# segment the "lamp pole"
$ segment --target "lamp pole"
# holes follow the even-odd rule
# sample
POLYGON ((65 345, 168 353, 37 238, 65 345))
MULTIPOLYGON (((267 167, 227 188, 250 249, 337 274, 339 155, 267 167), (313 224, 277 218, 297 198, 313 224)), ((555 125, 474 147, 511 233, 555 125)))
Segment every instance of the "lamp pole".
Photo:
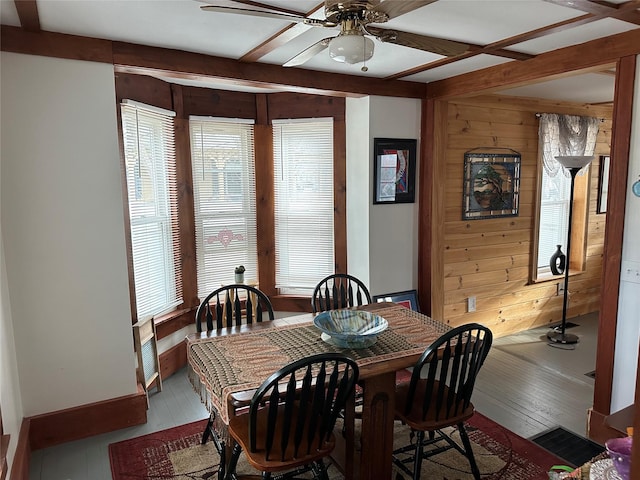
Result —
POLYGON ((573 210, 573 203, 575 178, 578 173, 584 166, 588 165, 593 158, 592 156, 565 156, 556 158, 563 166, 569 170, 571 178, 570 187, 569 213, 568 220, 566 261, 564 275, 564 288, 562 320, 561 325, 546 333, 549 340, 555 343, 568 344, 573 344, 578 343, 579 339, 577 335, 566 333, 566 320, 568 300, 568 292, 571 246, 571 237, 573 210))

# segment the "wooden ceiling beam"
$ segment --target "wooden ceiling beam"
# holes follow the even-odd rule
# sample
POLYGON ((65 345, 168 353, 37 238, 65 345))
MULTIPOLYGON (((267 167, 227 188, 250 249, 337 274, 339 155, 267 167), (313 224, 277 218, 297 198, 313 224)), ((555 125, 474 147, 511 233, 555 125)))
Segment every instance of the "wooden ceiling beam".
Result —
POLYGON ((601 18, 605 18, 609 17, 625 21, 636 24, 640 24, 640 15, 637 10, 640 8, 640 0, 632 0, 619 4, 603 1, 581 0, 544 0, 546 2, 589 13, 597 16, 601 18))
MULTIPOLYGON (((613 4, 606 2, 595 2, 587 0, 545 0, 547 2, 589 12, 584 15, 563 21, 504 39, 492 43, 470 51, 458 56, 449 57, 408 69, 386 77, 386 79, 399 79, 446 65, 463 59, 482 54, 496 54, 496 52, 511 52, 505 48, 523 42, 563 31, 610 17, 636 23, 637 10, 640 6, 640 0, 631 0, 622 4, 613 4)), ((498 56, 507 56, 498 54, 498 56)), ((510 58, 519 59, 514 57, 510 58)))
POLYGON ((117 71, 186 79, 204 80, 215 79, 231 84, 254 86, 264 88, 281 88, 289 91, 345 97, 356 97, 374 95, 408 98, 424 98, 426 94, 426 84, 417 82, 388 80, 354 75, 346 75, 295 68, 287 68, 276 65, 244 63, 231 59, 181 51, 50 32, 28 32, 20 28, 2 25, 0 29, 0 47, 2 51, 89 61, 113 64, 117 71))
POLYGON ((36 0, 14 0, 17 12, 23 29, 33 32, 37 32, 41 30, 37 5, 36 0))
POLYGON ((640 54, 640 30, 636 29, 619 34, 590 41, 585 43, 556 50, 539 55, 535 58, 521 62, 512 62, 434 82, 427 85, 427 98, 442 99, 473 94, 486 93, 499 88, 509 87, 532 82, 545 78, 551 79, 570 75, 575 72, 596 71, 600 66, 614 62, 623 57, 640 54))

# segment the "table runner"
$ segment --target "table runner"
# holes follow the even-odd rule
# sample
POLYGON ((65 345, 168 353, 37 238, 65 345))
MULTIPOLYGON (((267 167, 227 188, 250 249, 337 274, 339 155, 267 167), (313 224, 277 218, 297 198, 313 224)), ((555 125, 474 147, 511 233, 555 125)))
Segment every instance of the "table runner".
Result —
POLYGON ((405 307, 388 305, 379 309, 373 308, 367 309, 383 316, 390 325, 378 338, 377 342, 370 347, 362 349, 345 349, 333 346, 321 340, 319 331, 311 322, 258 330, 223 336, 189 340, 187 348, 190 381, 211 412, 213 407, 224 423, 228 425, 229 413, 226 407, 228 398, 232 393, 254 389, 260 386, 268 376, 290 362, 318 353, 341 352, 354 358, 360 366, 408 355, 421 354, 427 346, 451 328, 446 325, 405 307))

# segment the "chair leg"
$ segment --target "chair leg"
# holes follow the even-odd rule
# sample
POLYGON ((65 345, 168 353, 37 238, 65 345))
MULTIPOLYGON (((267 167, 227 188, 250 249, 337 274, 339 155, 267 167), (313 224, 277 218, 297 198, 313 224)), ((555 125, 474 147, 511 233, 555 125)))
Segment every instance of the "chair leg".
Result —
POLYGON ((242 449, 240 445, 237 442, 234 446, 226 473, 225 480, 234 480, 235 476, 237 465, 242 449))
POLYGON ((424 450, 423 444, 425 435, 425 431, 418 431, 417 434, 416 446, 414 462, 414 471, 413 480, 420 480, 422 462, 423 456, 423 448, 424 450))
POLYGON ((312 465, 313 478, 317 480, 329 480, 326 466, 322 460, 319 460, 312 465))
POLYGON ((208 420, 206 427, 203 433, 201 444, 205 445, 211 435, 212 439, 213 437, 213 430, 214 414, 211 414, 211 415, 208 420))
POLYGON ((475 460, 473 452, 470 441, 463 423, 458 424, 458 428, 460 435, 466 454, 468 460, 475 480, 479 480, 481 479, 479 470, 475 460))

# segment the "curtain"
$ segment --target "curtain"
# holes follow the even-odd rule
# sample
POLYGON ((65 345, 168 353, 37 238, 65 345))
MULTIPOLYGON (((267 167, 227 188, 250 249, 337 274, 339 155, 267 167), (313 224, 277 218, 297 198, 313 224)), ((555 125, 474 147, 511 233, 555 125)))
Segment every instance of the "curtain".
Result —
MULTIPOLYGON (((555 156, 585 156, 593 155, 599 126, 599 119, 590 117, 544 113, 540 115, 539 132, 540 150, 542 154, 544 167, 548 175, 552 177, 556 176, 561 167, 555 156)), ((565 171, 566 176, 570 174, 565 171)))

